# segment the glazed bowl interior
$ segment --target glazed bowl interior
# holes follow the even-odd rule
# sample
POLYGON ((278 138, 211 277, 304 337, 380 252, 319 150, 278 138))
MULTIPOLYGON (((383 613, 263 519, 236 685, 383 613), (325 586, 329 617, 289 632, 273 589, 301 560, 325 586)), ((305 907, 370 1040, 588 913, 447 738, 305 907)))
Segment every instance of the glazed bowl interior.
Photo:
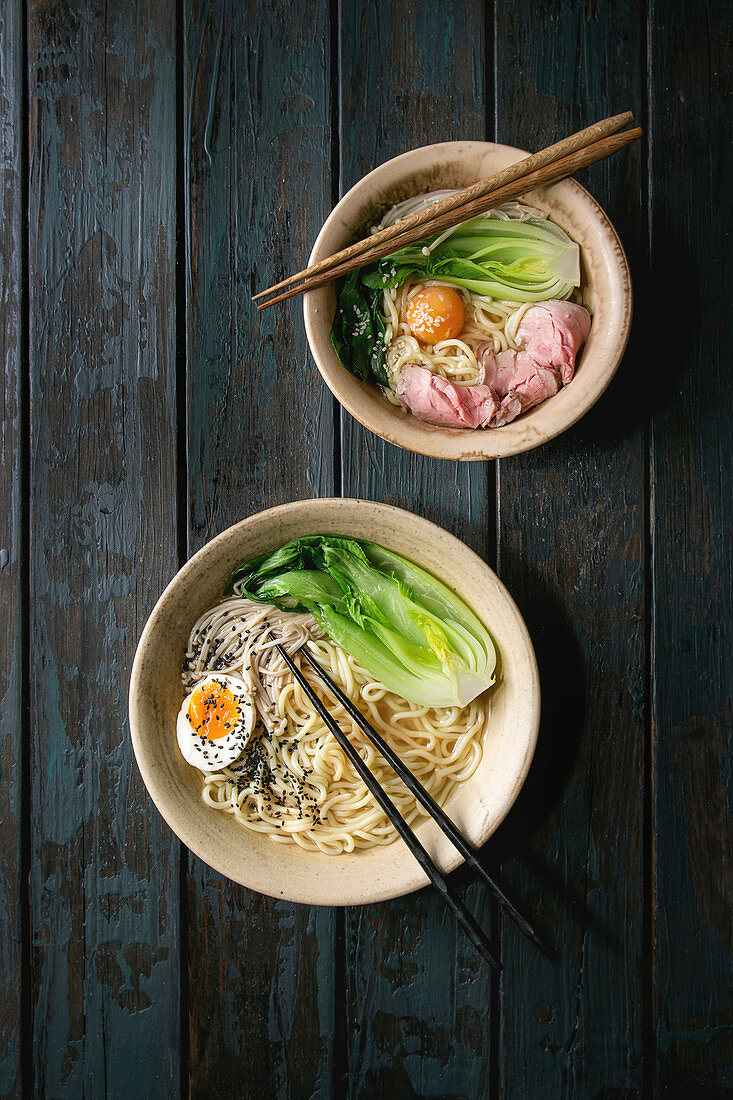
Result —
MULTIPOLYGON (((130 686, 130 722, 134 749, 142 777, 155 804, 172 829, 192 851, 221 874, 256 891, 279 898, 318 904, 359 904, 402 895, 423 886, 427 880, 402 842, 337 856, 307 852, 290 844, 279 844, 240 826, 231 815, 213 810, 201 801, 201 774, 182 760, 175 737, 176 717, 183 698, 180 675, 189 632, 197 617, 220 598, 234 566, 251 556, 274 549, 295 537, 322 532, 369 538, 415 561, 452 587, 469 604, 491 630, 499 655, 498 681, 491 694, 483 758, 475 774, 455 789, 445 807, 472 843, 481 845, 501 822, 517 796, 529 768, 535 746, 539 719, 539 684, 533 648, 523 620, 509 594, 492 571, 460 541, 428 521, 388 505, 348 499, 299 501, 260 513, 225 531, 195 555, 170 583, 151 614, 136 651, 130 686)), ((431 820, 417 827, 418 836, 443 869, 452 869, 461 859, 431 820)))
MULTIPOLYGON (((510 455, 534 448, 566 430, 588 411, 607 387, 624 353, 631 322, 632 297, 628 265, 620 242, 606 214, 585 189, 571 179, 527 193, 523 200, 552 217, 581 247, 583 301, 592 314, 592 326, 572 383, 548 400, 502 428, 471 430, 428 425, 388 402, 376 386, 360 381, 342 366, 329 341, 336 305, 336 290, 332 283, 304 295, 304 318, 310 348, 322 376, 341 404, 362 424, 386 440, 405 449, 435 457, 459 460, 484 459, 510 455)), ((310 263, 325 257, 364 236, 390 206, 412 195, 441 188, 461 188, 493 174, 525 155, 520 149, 489 143, 461 141, 422 147, 388 161, 360 180, 342 199, 326 221, 313 247, 310 263)))

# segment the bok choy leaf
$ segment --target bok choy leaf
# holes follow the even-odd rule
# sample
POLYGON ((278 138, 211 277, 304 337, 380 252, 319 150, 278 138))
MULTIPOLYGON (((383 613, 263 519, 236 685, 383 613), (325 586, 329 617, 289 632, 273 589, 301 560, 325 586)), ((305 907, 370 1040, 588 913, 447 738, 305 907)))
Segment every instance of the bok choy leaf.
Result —
POLYGON ((316 534, 292 541, 273 553, 260 556, 240 566, 231 577, 226 590, 260 602, 272 603, 284 609, 310 611, 330 637, 386 687, 415 705, 435 707, 464 706, 493 683, 496 660, 495 647, 486 628, 461 599, 437 579, 405 559, 371 542, 316 534))
POLYGON ((545 219, 507 220, 481 216, 453 228, 449 236, 428 238, 425 242, 402 249, 385 258, 361 276, 365 285, 374 289, 400 284, 411 273, 421 278, 463 287, 477 294, 519 303, 567 297, 580 282, 580 265, 579 248, 559 226, 545 219))

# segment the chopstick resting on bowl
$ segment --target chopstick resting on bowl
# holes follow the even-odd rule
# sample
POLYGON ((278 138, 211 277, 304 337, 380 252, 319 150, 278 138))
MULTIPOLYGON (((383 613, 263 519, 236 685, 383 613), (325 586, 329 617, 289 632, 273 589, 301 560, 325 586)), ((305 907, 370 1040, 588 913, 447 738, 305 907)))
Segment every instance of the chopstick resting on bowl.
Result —
POLYGON ((498 173, 436 202, 408 217, 321 260, 254 296, 254 300, 274 295, 256 305, 259 310, 321 286, 398 250, 442 232, 487 211, 492 207, 518 198, 529 190, 555 182, 618 151, 641 136, 642 130, 638 127, 618 133, 621 128, 634 119, 630 111, 595 124, 519 161, 498 173))
MULTIPOLYGON (((441 895, 483 958, 496 968, 501 968, 488 938, 459 898, 452 893, 442 874, 340 727, 325 708, 303 674, 279 644, 278 650, 305 693, 354 766, 356 770, 431 882, 441 895)), ((332 694, 371 741, 407 787, 465 859, 489 887, 495 898, 517 923, 521 930, 549 957, 553 953, 527 918, 519 912, 500 887, 488 874, 477 859, 474 851, 450 819, 407 767, 307 650, 301 649, 301 653, 332 694)))

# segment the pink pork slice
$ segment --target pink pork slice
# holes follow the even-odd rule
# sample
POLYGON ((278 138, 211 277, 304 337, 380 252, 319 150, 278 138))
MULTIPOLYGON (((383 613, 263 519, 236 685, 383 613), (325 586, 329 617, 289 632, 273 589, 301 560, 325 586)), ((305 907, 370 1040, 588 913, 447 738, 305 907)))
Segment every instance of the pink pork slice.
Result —
POLYGON ((525 314, 517 330, 517 342, 524 345, 525 352, 530 355, 538 365, 552 368, 560 373, 564 385, 573 379, 576 356, 588 337, 591 324, 590 314, 581 306, 561 300, 549 300, 531 307, 525 314))
POLYGON ((560 374, 552 368, 538 364, 527 351, 516 351, 508 350, 497 355, 483 346, 477 349, 477 357, 484 370, 484 380, 499 398, 504 398, 514 394, 519 400, 519 411, 525 411, 557 393, 562 384, 560 374))
POLYGON ((478 346, 477 357, 482 369, 481 382, 473 386, 457 385, 417 364, 405 364, 398 381, 397 392, 403 404, 418 418, 431 423, 462 428, 499 427, 552 396, 573 377, 576 357, 590 330, 590 315, 583 307, 560 300, 548 300, 527 310, 517 330, 517 341, 526 345, 519 351, 508 350, 497 355, 489 343, 478 346))
POLYGON ((482 382, 492 388, 499 397, 504 399, 511 395, 518 397, 521 404, 521 411, 526 411, 554 395, 562 385, 571 381, 574 373, 576 357, 590 330, 590 315, 583 307, 560 300, 551 300, 528 308, 517 330, 517 341, 525 346, 519 351, 509 350, 496 354, 491 344, 487 343, 479 346, 476 353, 483 372, 482 382))
POLYGON ((404 405, 418 418, 430 423, 454 427, 475 428, 487 426, 498 410, 500 403, 491 389, 484 385, 459 386, 417 364, 406 364, 401 371, 397 386, 397 393, 404 405))

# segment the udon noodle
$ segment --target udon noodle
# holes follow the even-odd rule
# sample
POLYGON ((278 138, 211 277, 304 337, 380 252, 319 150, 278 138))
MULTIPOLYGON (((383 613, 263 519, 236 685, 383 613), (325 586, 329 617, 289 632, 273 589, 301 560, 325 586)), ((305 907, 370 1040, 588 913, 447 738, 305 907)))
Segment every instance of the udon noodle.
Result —
MULTIPOLYGON (((432 709, 412 706, 387 690, 321 631, 312 615, 285 611, 234 596, 223 599, 200 618, 191 631, 182 681, 188 692, 211 672, 239 676, 249 685, 258 715, 256 728, 243 756, 234 764, 204 775, 203 799, 214 809, 232 814, 244 828, 267 835, 271 840, 333 855, 392 842, 397 834, 293 678, 275 647, 279 642, 291 657, 305 645, 437 800, 442 803, 456 784, 470 777, 480 762, 489 703, 480 696, 464 708, 432 709)), ((306 661, 301 663, 303 672, 407 821, 413 823, 423 815, 411 795, 346 713, 325 691, 306 661)))
POLYGON ((456 383, 472 385, 480 381, 481 373, 475 348, 491 340, 496 353, 510 349, 517 350, 516 331, 531 303, 506 302, 473 293, 461 287, 454 287, 463 300, 466 322, 459 337, 438 342, 431 347, 421 343, 411 333, 405 318, 406 306, 410 299, 426 286, 441 284, 408 276, 401 286, 384 291, 381 313, 385 326, 386 364, 391 388, 384 387, 383 392, 395 405, 400 403, 394 391, 402 369, 408 363, 416 363, 456 383))

